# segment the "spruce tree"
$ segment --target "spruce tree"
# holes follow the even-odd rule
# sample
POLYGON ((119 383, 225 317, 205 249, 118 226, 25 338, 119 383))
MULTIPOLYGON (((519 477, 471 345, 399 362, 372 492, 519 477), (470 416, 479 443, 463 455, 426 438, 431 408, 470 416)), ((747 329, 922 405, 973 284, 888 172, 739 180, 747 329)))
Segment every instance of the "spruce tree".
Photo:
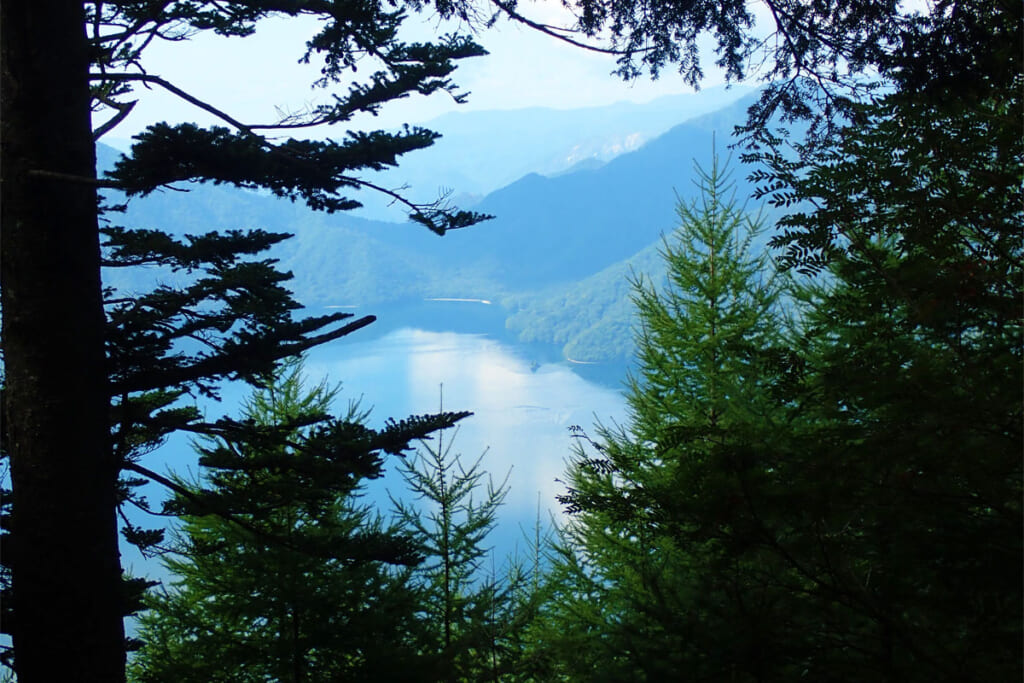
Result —
POLYGON ((527 579, 525 573, 514 570, 500 578, 494 568, 493 548, 485 545, 497 522, 497 512, 509 490, 504 483, 496 485, 481 467, 483 454, 467 467, 462 461, 462 455, 452 451, 457 433, 445 441, 444 430, 438 432, 436 445, 424 441, 414 457, 403 462, 399 467, 410 493, 417 502, 404 501, 395 496, 394 503, 399 519, 411 530, 424 562, 413 571, 411 578, 419 590, 425 627, 423 649, 435 663, 435 681, 504 681, 516 666, 511 646, 517 606, 516 596, 527 579))
POLYGON ((750 218, 731 194, 727 177, 716 161, 708 172, 697 170, 703 197, 692 205, 679 204, 680 227, 665 243, 663 254, 669 269, 667 289, 659 291, 637 276, 634 285, 638 319, 637 373, 629 379, 629 423, 617 428, 600 427, 596 439, 584 438, 568 472, 569 491, 561 498, 570 514, 555 570, 561 576, 555 625, 565 633, 560 651, 574 650, 569 674, 582 680, 669 680, 685 675, 707 680, 757 679, 773 668, 784 649, 784 622, 774 574, 778 564, 757 553, 749 502, 772 487, 770 474, 788 415, 774 396, 787 353, 786 278, 775 274, 766 256, 755 253, 761 222, 750 218))
POLYGON ((394 526, 385 526, 373 509, 358 499, 365 482, 380 475, 388 434, 367 429, 356 405, 338 418, 327 417, 338 391, 323 383, 307 389, 299 362, 246 400, 243 415, 250 428, 248 435, 228 434, 199 441, 202 482, 180 482, 178 506, 194 511, 201 500, 212 512, 185 514, 173 551, 163 560, 172 577, 170 585, 147 600, 148 611, 141 617, 139 635, 144 645, 131 664, 136 681, 234 681, 413 680, 418 655, 413 640, 417 604, 400 568, 420 560, 411 539, 394 526), (230 519, 213 513, 219 505, 233 510, 230 519))

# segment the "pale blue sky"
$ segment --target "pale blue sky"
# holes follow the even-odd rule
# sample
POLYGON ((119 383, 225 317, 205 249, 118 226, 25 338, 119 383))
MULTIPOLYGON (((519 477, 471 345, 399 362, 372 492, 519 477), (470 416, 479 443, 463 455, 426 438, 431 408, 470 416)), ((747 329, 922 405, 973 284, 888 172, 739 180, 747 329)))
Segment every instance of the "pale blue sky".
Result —
MULTIPOLYGON (((662 95, 693 92, 671 68, 656 82, 647 77, 628 84, 609 74, 615 66, 613 57, 588 52, 508 22, 500 22, 497 27, 481 34, 477 40, 492 54, 462 62, 453 77, 463 90, 471 92, 468 104, 456 106, 445 93, 426 98, 417 96, 385 106, 379 117, 353 121, 352 128, 389 128, 404 123, 422 122, 454 109, 465 111, 543 106, 564 109, 606 104, 622 101, 645 102, 662 95)), ((307 38, 317 29, 311 20, 286 19, 263 22, 253 37, 228 39, 203 34, 185 42, 152 44, 147 50, 144 63, 149 72, 158 75, 247 123, 269 123, 277 117, 277 107, 295 110, 307 103, 324 100, 326 91, 310 89, 311 82, 320 74, 315 66, 297 64, 307 38)), ((127 138, 156 121, 214 123, 216 119, 168 93, 154 89, 140 92, 139 103, 131 117, 111 133, 110 138, 127 138)), ((438 31, 438 22, 415 16, 409 20, 411 38, 426 38, 438 31)), ((724 81, 714 64, 713 54, 707 53, 705 87, 719 84, 724 81)), ((533 16, 549 21, 556 19, 539 4, 524 5, 533 16)), ((323 135, 340 136, 336 131, 323 131, 323 135)), ((450 32, 455 26, 446 26, 441 31, 450 32)))

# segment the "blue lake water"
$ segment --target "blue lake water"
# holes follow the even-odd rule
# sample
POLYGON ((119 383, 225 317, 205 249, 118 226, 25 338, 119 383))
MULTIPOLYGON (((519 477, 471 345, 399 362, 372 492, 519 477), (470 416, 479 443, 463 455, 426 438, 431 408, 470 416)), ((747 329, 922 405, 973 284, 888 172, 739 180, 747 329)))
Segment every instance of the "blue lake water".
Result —
POLYGON ((506 507, 513 516, 535 517, 539 493, 542 509, 554 506, 554 495, 562 490, 555 480, 561 475, 573 441, 568 428, 575 424, 590 430, 596 420, 622 420, 624 402, 619 391, 583 379, 564 363, 540 363, 485 335, 400 329, 371 342, 352 344, 312 355, 307 365, 311 377, 329 376, 343 381, 343 396, 362 398, 363 407, 373 407, 371 421, 437 411, 442 393, 445 409, 471 411, 475 414, 459 423, 455 436, 445 431, 445 439, 455 438, 455 451, 473 460, 486 450, 482 465, 498 480, 508 474, 510 491, 506 507))
MULTIPOLYGON (((596 420, 607 424, 623 420, 626 408, 621 392, 609 382, 602 384, 582 378, 568 362, 558 360, 552 350, 512 345, 495 325, 494 312, 488 309, 474 326, 471 316, 460 316, 459 333, 410 327, 374 325, 343 340, 310 351, 305 368, 311 383, 324 379, 342 385, 337 412, 342 412, 348 400, 358 400, 363 409, 370 409, 370 426, 380 426, 389 416, 398 419, 411 415, 437 412, 442 394, 444 410, 471 410, 474 414, 443 434, 444 441, 453 444, 452 453, 461 453, 467 466, 483 454, 482 466, 498 482, 508 477, 509 494, 500 513, 499 526, 491 540, 502 556, 519 544, 524 529, 532 529, 539 507, 543 523, 561 514, 555 496, 565 488, 558 482, 574 443, 568 427, 578 425, 592 433, 596 420)), ((196 459, 187 438, 175 437, 161 450, 147 457, 146 464, 159 470, 172 469, 180 473, 194 472, 196 459)), ((391 461, 385 478, 372 484, 365 498, 386 514, 389 510, 387 494, 403 496, 403 484, 391 461)), ((240 386, 226 387, 222 404, 208 407, 208 418, 231 412, 248 390, 240 386)), ((140 559, 134 549, 124 548, 125 566, 153 576, 154 563, 140 559)), ((162 496, 158 488, 150 487, 147 493, 156 501, 162 496)), ((433 317, 435 323, 443 322, 443 317, 433 317)))

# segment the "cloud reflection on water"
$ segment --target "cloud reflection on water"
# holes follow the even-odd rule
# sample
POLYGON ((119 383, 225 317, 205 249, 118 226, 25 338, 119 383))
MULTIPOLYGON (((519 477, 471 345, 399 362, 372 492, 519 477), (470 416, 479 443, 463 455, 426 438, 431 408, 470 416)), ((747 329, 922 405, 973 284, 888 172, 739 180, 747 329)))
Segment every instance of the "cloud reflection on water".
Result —
MULTIPOLYGON (((597 418, 606 423, 623 418, 626 406, 620 392, 582 379, 565 364, 534 365, 514 349, 484 336, 401 328, 375 340, 313 351, 306 367, 312 381, 326 375, 343 383, 342 398, 363 398, 363 408, 372 408, 370 423, 378 426, 384 419, 437 411, 442 384, 445 410, 469 410, 475 414, 460 423, 454 449, 470 462, 487 449, 483 467, 498 481, 510 470, 510 492, 502 512, 503 524, 533 524, 539 492, 542 510, 559 511, 554 496, 563 490, 558 482, 571 449, 570 425, 580 425, 589 431, 597 418)), ((390 476, 385 483, 394 490, 395 482, 390 476)))

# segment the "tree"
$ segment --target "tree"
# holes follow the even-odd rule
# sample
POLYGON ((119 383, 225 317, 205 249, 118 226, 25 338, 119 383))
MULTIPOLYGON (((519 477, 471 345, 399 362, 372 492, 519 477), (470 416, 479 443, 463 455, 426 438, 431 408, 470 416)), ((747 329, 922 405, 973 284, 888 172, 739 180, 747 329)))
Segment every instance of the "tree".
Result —
POLYGON ((6 449, 10 452, 16 544, 4 543, 20 593, 14 596, 15 634, 26 681, 44 680, 55 649, 68 645, 81 667, 115 681, 124 677, 106 663, 100 642, 123 649, 119 605, 120 583, 115 516, 117 467, 106 447, 108 422, 95 188, 87 183, 60 182, 39 173, 94 177, 92 132, 89 121, 88 46, 83 36, 83 9, 70 3, 4 3, 2 16, 4 77, 2 155, 4 162, 2 207, 3 242, 0 252, 6 384, 4 414, 6 449), (59 95, 62 106, 54 106, 38 89, 42 83, 59 95), (65 140, 61 145, 50 144, 56 133, 65 140), (82 560, 74 573, 69 557, 82 560))
POLYGON ((244 406, 244 416, 256 429, 248 440, 227 435, 200 445, 205 482, 183 486, 178 505, 194 509, 196 498, 230 501, 235 514, 229 519, 213 514, 185 516, 179 544, 164 562, 173 575, 173 587, 149 598, 139 635, 145 644, 131 665, 136 681, 232 681, 411 680, 409 672, 419 670, 414 644, 416 600, 397 568, 418 561, 412 541, 395 526, 385 527, 370 507, 356 500, 365 481, 381 476, 383 434, 366 428, 356 405, 340 418, 326 417, 338 392, 323 383, 308 389, 304 384, 301 363, 292 363, 284 374, 253 394, 244 406))
MULTIPOLYGON (((998 680, 1020 678, 1021 460, 1021 190, 1020 53, 1020 3, 936 3, 930 14, 901 21, 877 65, 891 92, 845 105, 833 137, 795 144, 795 153, 781 154, 781 139, 759 131, 772 148, 750 156, 768 167, 754 172, 773 204, 791 211, 773 240, 786 265, 812 277, 792 300, 796 318, 788 346, 767 363, 748 367, 729 388, 727 430, 697 430, 692 420, 711 416, 724 369, 749 356, 735 348, 702 368, 700 349, 686 348, 693 332, 657 339, 648 405, 661 431, 599 433, 596 456, 578 455, 565 501, 577 513, 559 567, 565 611, 583 625, 562 642, 566 652, 607 651, 603 671, 587 656, 566 660, 587 680, 611 670, 610 678, 663 677, 683 666, 696 677, 760 680, 998 680), (693 379, 710 408, 691 403, 681 421, 670 389, 691 386, 679 378, 693 379), (664 454, 703 439, 707 449, 682 469, 664 454), (667 643, 667 629, 688 633, 674 659, 650 648, 650 642, 667 643), (628 584, 638 598, 614 590, 628 584), (710 641, 686 650, 705 633, 710 641)), ((596 22, 618 21, 619 14, 595 12, 596 22)))
POLYGON ((779 671, 786 652, 787 619, 774 581, 785 568, 758 552, 747 507, 749 499, 772 486, 770 471, 790 416, 775 396, 787 360, 786 278, 773 273, 768 257, 753 252, 762 225, 749 217, 730 194, 727 177, 716 161, 708 173, 698 169, 703 198, 692 205, 679 204, 680 226, 662 250, 669 271, 667 288, 660 292, 638 276, 634 284, 639 324, 637 332, 637 374, 628 380, 629 424, 618 429, 600 427, 596 441, 585 438, 569 468, 567 493, 561 498, 571 516, 558 551, 555 620, 555 647, 570 654, 570 677, 582 680, 670 680, 685 674, 699 680, 764 680, 769 671, 779 671))
POLYGON ((808 209, 790 214, 775 241, 791 267, 828 274, 807 291, 806 358, 813 369, 804 405, 818 427, 807 433, 805 464, 818 462, 817 489, 809 482, 791 487, 806 496, 806 507, 823 511, 801 550, 789 549, 823 590, 866 625, 862 633, 845 632, 843 641, 871 655, 869 665, 885 680, 995 680, 1021 677, 1021 473, 1022 297, 1024 131, 1021 122, 1021 58, 1007 16, 995 10, 975 18, 1003 39, 988 46, 988 54, 1006 54, 1010 67, 990 72, 978 82, 951 87, 940 78, 907 82, 904 88, 858 110, 858 124, 845 130, 836 147, 804 164, 786 168, 772 197, 776 203, 798 202, 808 209))
MULTIPOLYGON (((10 454, 13 510, 5 550, 15 589, 5 627, 13 632, 19 678, 24 682, 62 680, 118 681, 124 678, 122 577, 118 559, 116 512, 122 456, 111 444, 111 426, 126 416, 110 409, 112 395, 143 413, 129 416, 133 431, 143 427, 157 441, 172 425, 190 421, 170 405, 169 397, 207 379, 258 375, 279 358, 346 333, 340 315, 274 329, 263 320, 237 337, 217 340, 225 321, 210 324, 211 336, 197 343, 220 349, 212 354, 192 356, 186 348, 195 314, 173 334, 139 324, 135 336, 165 336, 166 360, 139 372, 135 382, 117 378, 117 357, 107 357, 96 188, 117 188, 133 198, 177 181, 198 180, 262 188, 327 212, 357 206, 344 192, 368 185, 357 172, 395 164, 400 154, 430 145, 435 136, 422 129, 351 134, 344 142, 274 141, 273 133, 347 121, 357 112, 372 112, 396 97, 445 91, 460 99, 448 77, 459 59, 483 53, 468 37, 446 36, 433 43, 404 43, 398 33, 406 12, 377 3, 240 1, 226 2, 156 2, 137 0, 71 3, 46 0, 2 5, 3 95, 2 99, 3 237, 0 248, 5 372, 3 449, 10 454), (307 59, 322 59, 320 87, 342 82, 361 56, 375 61, 379 69, 328 104, 269 124, 247 124, 139 66, 139 55, 155 40, 182 40, 202 30, 241 38, 253 32, 258 21, 270 15, 321 18, 320 30, 307 44, 307 59), (222 120, 230 128, 159 124, 145 132, 108 178, 96 180, 94 142, 130 114, 134 86, 166 88, 222 120), (166 392, 152 403, 136 399, 152 391, 166 392)), ((468 225, 482 217, 433 204, 419 205, 396 196, 410 208, 411 218, 439 232, 468 225)), ((221 295, 251 309, 259 297, 239 293, 230 283, 221 295)), ((167 241, 147 253, 154 258, 181 257, 183 252, 167 241)), ((221 268, 228 241, 213 250, 213 269, 221 268)), ((277 321, 291 315, 280 299, 272 303, 277 321)), ((208 256, 200 239, 190 245, 199 262, 208 256)))
POLYGON ((507 583, 487 571, 486 561, 493 551, 484 544, 496 523, 497 511, 509 490, 503 482, 497 486, 488 477, 487 488, 476 501, 485 473, 480 467, 482 455, 467 468, 462 463, 460 454, 452 455, 454 436, 445 444, 441 430, 436 447, 423 441, 423 450, 399 466, 409 490, 422 503, 412 504, 393 497, 399 519, 412 531, 418 550, 426 559, 413 573, 412 579, 420 588, 426 635, 422 648, 436 660, 435 681, 469 681, 500 680, 510 667, 507 645, 513 621, 514 596, 525 576, 515 571, 507 583))
MULTIPOLYGON (((1018 51, 1023 10, 1014 3, 1013 11, 996 2, 971 17, 971 34, 984 37, 986 49, 947 54, 951 61, 965 60, 980 67, 972 79, 952 78, 948 72, 926 72, 922 64, 908 60, 894 78, 895 91, 855 107, 853 120, 828 148, 817 150, 798 145, 796 159, 770 155, 752 156, 747 160, 765 162, 753 178, 761 183, 758 195, 789 213, 780 222, 782 229, 771 245, 783 251, 783 264, 812 274, 829 265, 831 255, 862 249, 875 237, 899 237, 926 250, 962 258, 963 239, 979 239, 987 245, 980 255, 1007 264, 1014 258, 1012 237, 1019 220, 1012 201, 1017 191, 1020 122, 1012 114, 1017 99, 1024 59, 1018 51), (876 170, 868 165, 873 162, 881 164, 876 170)), ((906 50, 938 50, 929 43, 942 40, 939 36, 924 34, 906 50)))
MULTIPOLYGON (((710 360, 693 329, 642 339, 643 394, 649 431, 629 430, 597 441, 598 457, 578 456, 565 502, 579 513, 561 564, 571 603, 593 628, 586 636, 600 647, 605 622, 624 632, 613 644, 621 670, 634 679, 660 660, 648 651, 652 628, 693 626, 681 647, 708 633, 709 641, 671 660, 654 677, 679 668, 715 679, 790 680, 800 675, 817 680, 1001 680, 1021 677, 1021 518, 1022 254, 1024 140, 1019 117, 1021 68, 1010 68, 954 88, 942 74, 925 80, 908 68, 898 90, 852 110, 856 118, 831 148, 800 147, 798 159, 770 156, 763 194, 790 211, 772 242, 783 251, 784 264, 809 276, 790 297, 795 323, 786 349, 768 354, 769 363, 744 365, 758 347, 728 346, 710 360), (694 458, 681 468, 674 457, 684 446, 694 458), (617 585, 632 585, 638 598, 614 594, 617 585)), ((978 28, 997 38, 989 52, 1009 56, 1015 17, 996 8, 977 17, 978 28)), ((691 306, 643 307, 642 320, 693 310, 691 306)))

